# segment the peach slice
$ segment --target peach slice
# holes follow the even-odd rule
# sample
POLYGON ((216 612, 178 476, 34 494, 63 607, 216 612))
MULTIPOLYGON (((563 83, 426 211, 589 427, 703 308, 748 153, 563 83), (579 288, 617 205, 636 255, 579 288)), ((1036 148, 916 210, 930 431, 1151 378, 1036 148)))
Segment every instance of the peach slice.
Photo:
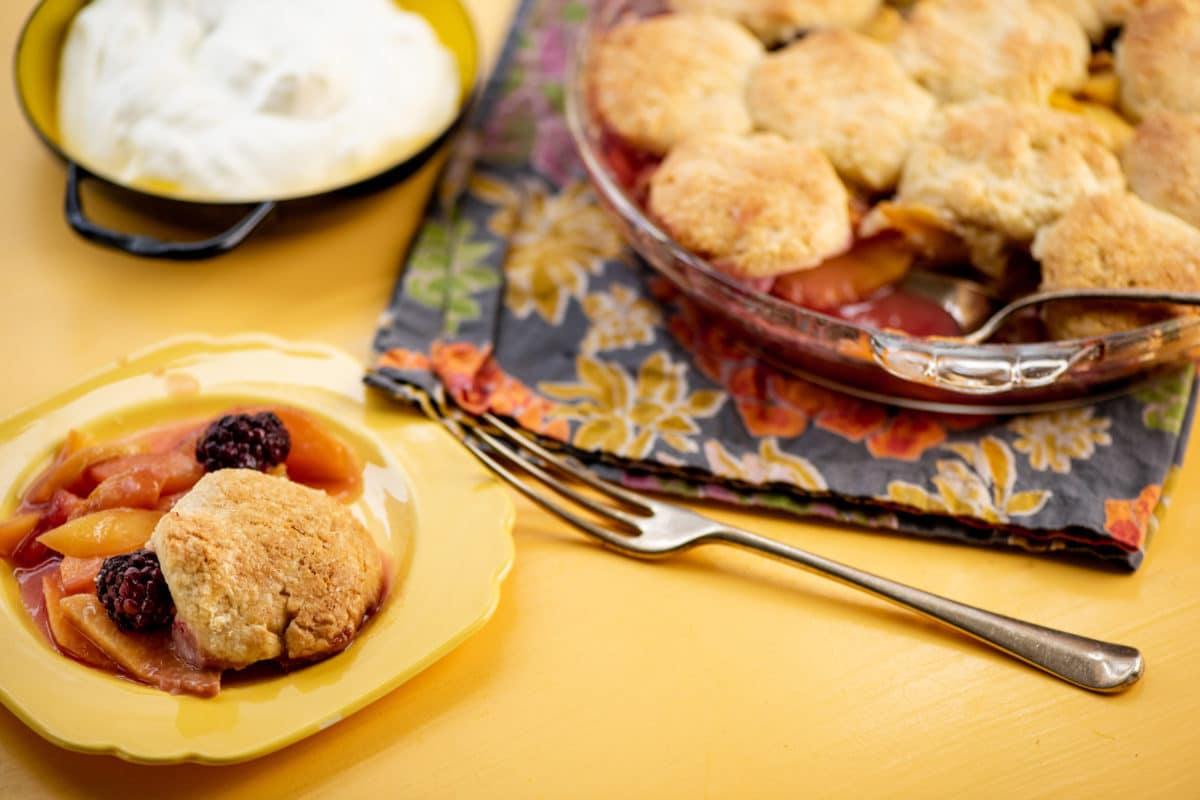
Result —
POLYGON ((64 594, 72 594, 96 591, 95 579, 105 559, 101 557, 95 557, 83 558, 71 556, 65 556, 62 560, 60 566, 60 573, 64 594))
POLYGON ((778 278, 773 289, 774 294, 798 305, 820 309, 834 309, 863 300, 885 286, 893 284, 905 275, 915 260, 915 253, 902 236, 894 233, 885 234, 857 242, 850 251, 831 258, 814 268, 784 275, 778 278))
POLYGON ((170 451, 161 453, 143 453, 112 459, 92 466, 87 473, 87 477, 99 484, 119 474, 134 471, 147 471, 161 481, 161 494, 174 494, 191 488, 204 474, 203 469, 192 454, 178 451, 170 451))
POLYGON ((212 420, 208 418, 198 418, 165 425, 140 432, 124 440, 137 446, 142 452, 156 454, 171 452, 190 454, 194 453, 196 441, 212 420))
MULTIPOLYGON (((1080 99, 1061 91, 1056 91, 1049 98, 1050 106, 1059 110, 1078 115, 1095 123, 1106 134, 1109 147, 1118 151, 1133 138, 1134 128, 1105 101, 1090 99, 1080 99)), ((1091 90, 1102 96, 1116 89, 1104 88, 1104 84, 1098 84, 1091 90)))
POLYGON ((904 18, 896 8, 890 7, 884 7, 868 22, 861 31, 867 36, 883 44, 890 44, 896 40, 904 26, 904 18))
POLYGON ((924 258, 937 262, 953 262, 967 260, 967 250, 960 237, 951 230, 949 224, 937 210, 924 205, 883 201, 876 205, 868 215, 863 227, 870 228, 871 235, 890 230, 900 233, 924 258))
POLYGON ((94 595, 79 594, 61 598, 59 607, 67 619, 124 671, 143 682, 173 694, 187 694, 210 698, 219 692, 221 671, 215 669, 202 669, 194 667, 181 660, 175 652, 169 635, 128 633, 121 631, 109 617, 100 601, 94 595))
POLYGON ((158 511, 127 509, 108 509, 76 518, 39 536, 38 541, 47 547, 64 555, 82 558, 103 557, 129 552, 143 547, 163 513, 158 511))
POLYGON ((279 417, 288 430, 291 440, 291 449, 285 463, 288 476, 291 480, 322 489, 340 500, 347 501, 357 497, 361 490, 363 464, 349 445, 327 431, 315 418, 300 410, 286 407, 274 407, 269 409, 279 417))
POLYGON ((21 543, 36 527, 40 519, 40 514, 33 512, 29 512, 15 515, 5 520, 0 522, 0 557, 8 557, 12 555, 21 543))
POLYGON ((1120 88, 1119 78, 1111 68, 1091 75, 1079 91, 1080 96, 1110 108, 1116 108, 1119 102, 1120 88))
POLYGON ((126 443, 117 443, 89 446, 74 451, 70 450, 70 437, 55 459, 55 461, 38 479, 26 495, 26 501, 36 504, 48 502, 57 489, 70 489, 83 475, 88 468, 100 462, 138 452, 137 445, 126 443))
POLYGON ((48 624, 56 644, 61 649, 90 665, 110 670, 115 668, 113 662, 74 625, 66 616, 60 606, 60 602, 65 595, 62 582, 57 575, 45 575, 42 580, 42 585, 48 624))
POLYGON ((146 468, 134 468, 124 472, 118 473, 104 479, 90 493, 77 516, 103 510, 119 508, 146 509, 154 509, 160 496, 162 481, 155 473, 146 468))

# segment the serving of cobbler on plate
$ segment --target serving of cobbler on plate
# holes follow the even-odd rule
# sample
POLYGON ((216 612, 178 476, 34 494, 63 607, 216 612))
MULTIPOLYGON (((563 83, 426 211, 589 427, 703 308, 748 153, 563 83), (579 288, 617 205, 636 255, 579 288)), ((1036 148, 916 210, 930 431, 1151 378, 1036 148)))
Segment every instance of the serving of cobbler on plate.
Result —
POLYGON ((384 560, 369 532, 346 504, 361 492, 363 464, 352 449, 314 415, 285 405, 262 409, 232 409, 211 419, 191 420, 137 431, 103 443, 73 430, 50 463, 24 490, 15 514, 0 524, 0 553, 16 568, 24 602, 53 648, 81 662, 170 692, 208 697, 219 693, 222 673, 267 661, 289 668, 325 658, 346 648, 382 601, 386 588, 384 560))

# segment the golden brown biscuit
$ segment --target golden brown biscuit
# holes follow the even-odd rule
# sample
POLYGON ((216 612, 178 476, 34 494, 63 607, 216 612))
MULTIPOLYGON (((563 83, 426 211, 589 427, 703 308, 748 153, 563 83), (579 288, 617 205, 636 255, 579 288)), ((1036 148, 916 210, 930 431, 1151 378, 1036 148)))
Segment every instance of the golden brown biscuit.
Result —
MULTIPOLYGON (((987 100, 942 108, 911 149, 894 202, 899 205, 926 208, 936 213, 950 230, 962 236, 972 251, 972 262, 989 274, 999 275, 1004 269, 1003 251, 1008 245, 1027 246, 1039 229, 1063 214, 1079 197, 1122 189, 1126 183, 1116 156, 1106 146, 1106 133, 1085 118, 1047 108, 987 100)), ((864 223, 868 233, 877 221, 872 214, 864 223)))
POLYGON ((844 177, 875 192, 893 187, 913 140, 932 114, 937 101, 909 78, 885 47, 857 33, 842 29, 815 32, 763 60, 752 73, 747 95, 752 118, 757 125, 792 140, 821 149, 844 177))
POLYGON ((1131 14, 1115 47, 1115 63, 1120 82, 1120 101, 1123 110, 1137 120, 1161 111, 1200 113, 1200 0, 1154 0, 1131 14))
POLYGON ((1173 214, 1200 229, 1200 114, 1181 114, 1162 112, 1147 118, 1138 126, 1132 139, 1122 152, 1122 160, 1131 188, 1139 197, 1160 209, 1173 214))
POLYGON ((1077 21, 1060 8, 1041 0, 926 0, 917 5, 892 46, 900 63, 910 75, 944 102, 963 102, 983 96, 993 96, 1016 102, 1044 103, 1054 89, 1075 90, 1085 82, 1090 51, 1088 38, 1077 21))
POLYGON ((1047 305, 1042 313, 1044 323, 1052 338, 1060 340, 1098 337, 1117 332, 1131 330, 1164 321, 1173 316, 1173 307, 1157 305, 1097 306, 1096 302, 1088 303, 1064 301, 1047 305))
POLYGON ((711 13, 735 20, 743 24, 768 43, 776 43, 788 40, 804 30, 817 28, 840 27, 857 28, 867 23, 878 12, 883 0, 669 0, 668 5, 674 11, 711 13))
POLYGON ((1135 11, 1153 0, 1092 0, 1097 10, 1099 17, 1106 28, 1112 28, 1124 25, 1130 15, 1135 11))
POLYGON ((689 139, 672 151, 652 177, 648 207, 680 244, 713 261, 717 267, 742 278, 764 278, 816 266, 828 257, 847 249, 851 241, 848 193, 827 158, 818 150, 791 142, 770 133, 744 137, 720 134, 689 139))
MULTIPOLYGON (((1031 252, 1042 264, 1042 289, 1094 288, 1145 288, 1200 292, 1200 231, 1171 215, 1154 208, 1129 192, 1117 192, 1081 198, 1060 219, 1038 231, 1031 252)), ((1172 314, 1172 309, 1159 306, 1128 309, 1113 307, 1085 313, 1079 309, 1056 309, 1045 317, 1051 332, 1059 338, 1071 338, 1137 327, 1172 314)), ((1192 313, 1184 309, 1174 310, 1178 313, 1192 313)))
POLYGON ((1043 0, 1043 2, 1056 6, 1071 16, 1083 29, 1092 41, 1097 42, 1103 39, 1107 25, 1098 0, 1043 0))
POLYGON ((208 474, 159 521, 149 543, 158 556, 176 607, 175 640, 196 664, 238 669, 269 658, 302 661, 325 657, 346 648, 382 597, 383 573, 380 554, 370 535, 349 509, 322 492, 253 470, 227 469, 208 474))
POLYGON ((743 95, 750 72, 765 54, 762 44, 737 23, 711 15, 669 14, 623 24, 609 31, 600 41, 589 70, 591 96, 600 116, 619 136, 634 146, 660 156, 687 136, 714 132, 747 133, 752 126, 743 95))
POLYGON ((1153 0, 1042 0, 1062 9, 1076 20, 1094 42, 1102 41, 1108 30, 1122 26, 1130 14, 1153 0))

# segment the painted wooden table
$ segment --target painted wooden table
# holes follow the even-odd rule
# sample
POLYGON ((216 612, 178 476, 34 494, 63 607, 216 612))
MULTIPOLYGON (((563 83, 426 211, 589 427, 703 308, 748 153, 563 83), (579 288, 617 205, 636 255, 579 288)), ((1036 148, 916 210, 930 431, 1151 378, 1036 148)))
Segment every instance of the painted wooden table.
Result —
MULTIPOLYGON (((1126 575, 1020 553, 975 549, 766 516, 717 511, 721 517, 876 572, 978 605, 1143 649, 1149 669, 1141 684, 1120 697, 1089 695, 871 598, 748 555, 706 550, 663 564, 640 564, 601 551, 529 504, 518 503, 515 564, 494 619, 460 648, 386 698, 322 733, 268 757, 233 767, 147 767, 59 750, 0 710, 0 797, 365 797, 861 797, 1200 796, 1200 690, 1195 683, 1200 646, 1200 458, 1191 454, 1168 516, 1138 574, 1126 575)), ((123 356, 176 333, 261 331, 334 344, 363 359, 432 176, 428 170, 404 187, 285 217, 232 256, 201 264, 143 262, 93 247, 72 235, 62 220, 63 169, 28 131, 7 80, 0 96, 0 258, 0 415, 6 415, 123 356)), ((474 0, 472 4, 493 53, 512 8, 512 0, 474 0)), ((30 3, 0 5, 0 40, 11 47, 30 3)), ((143 224, 138 217, 89 195, 98 217, 120 224, 143 224)), ((474 463, 465 456, 456 464, 464 480, 478 478, 474 463)))

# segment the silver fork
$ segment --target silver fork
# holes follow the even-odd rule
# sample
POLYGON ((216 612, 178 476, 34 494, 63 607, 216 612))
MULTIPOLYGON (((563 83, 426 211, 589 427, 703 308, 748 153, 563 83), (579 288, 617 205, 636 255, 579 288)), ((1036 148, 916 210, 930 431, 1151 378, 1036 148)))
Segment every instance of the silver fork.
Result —
POLYGON ((1136 648, 1087 638, 994 613, 895 582, 738 528, 726 525, 685 508, 638 494, 599 478, 584 468, 553 453, 491 414, 481 417, 499 436, 453 412, 441 414, 442 423, 478 458, 496 474, 538 504, 622 554, 643 559, 657 559, 707 543, 730 544, 781 560, 892 602, 947 625, 1079 687, 1100 692, 1119 692, 1134 684, 1143 674, 1143 658, 1136 648), (529 485, 501 462, 514 465, 568 499, 625 530, 615 531, 579 514, 529 485), (595 499, 556 477, 552 472, 568 475, 620 504, 621 508, 595 499))

